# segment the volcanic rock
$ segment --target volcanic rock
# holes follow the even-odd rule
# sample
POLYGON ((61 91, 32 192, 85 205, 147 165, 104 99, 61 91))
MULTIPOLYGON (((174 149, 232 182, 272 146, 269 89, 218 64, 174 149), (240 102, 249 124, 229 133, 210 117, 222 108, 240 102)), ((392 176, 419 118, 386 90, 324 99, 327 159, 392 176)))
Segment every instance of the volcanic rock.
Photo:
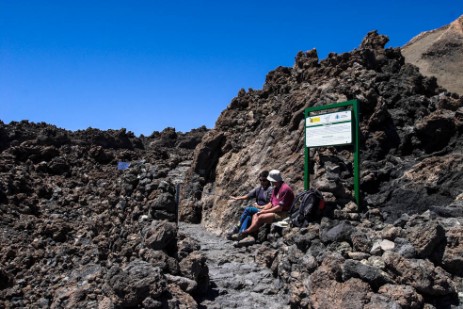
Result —
POLYGON ((261 90, 240 90, 199 145, 187 176, 185 192, 196 192, 185 197, 181 205, 183 220, 200 222, 211 231, 224 234, 238 219, 242 209, 223 197, 246 194, 256 183, 256 177, 262 170, 279 169, 285 181, 297 192, 303 191, 304 159, 304 112, 306 108, 357 99, 360 106, 360 206, 354 200, 354 155, 350 146, 312 148, 309 153, 312 162, 309 168, 311 184, 323 193, 328 210, 321 222, 314 222, 307 228, 272 228, 255 253, 257 260, 270 267, 276 277, 282 281, 290 296, 290 305, 295 308, 415 308, 428 307, 443 308, 460 306, 463 287, 460 266, 459 226, 463 223, 460 203, 463 185, 462 142, 463 98, 439 86, 435 78, 421 75, 418 68, 406 62, 400 48, 386 48, 387 37, 372 30, 357 49, 349 53, 329 55, 325 60, 319 61, 315 50, 297 53, 293 68, 280 67, 269 73, 261 90))
POLYGON ((194 131, 190 140, 188 134, 174 132, 170 129, 160 133, 154 132, 152 137, 135 137, 131 132, 89 129, 83 131, 71 132, 43 123, 36 124, 24 121, 7 124, 0 122, 0 228, 0 308, 115 308, 137 307, 154 308, 177 305, 190 308, 196 307, 197 303, 193 296, 198 294, 198 288, 185 288, 185 282, 194 281, 190 286, 204 286, 203 279, 198 283, 190 278, 192 271, 189 267, 198 262, 204 263, 204 259, 194 254, 197 247, 186 256, 178 256, 177 217, 174 183, 181 182, 184 175, 165 172, 185 168, 179 163, 191 162, 194 147, 207 130, 203 128, 194 131), (125 162, 129 168, 119 169, 118 162, 125 162), (168 144, 162 136, 169 136, 168 144))

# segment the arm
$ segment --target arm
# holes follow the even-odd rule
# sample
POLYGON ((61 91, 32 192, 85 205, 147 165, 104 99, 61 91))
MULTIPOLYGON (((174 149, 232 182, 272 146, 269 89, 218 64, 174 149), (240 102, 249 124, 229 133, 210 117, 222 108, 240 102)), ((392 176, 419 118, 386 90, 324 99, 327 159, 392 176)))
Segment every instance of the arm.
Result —
POLYGON ((283 211, 284 208, 285 210, 285 205, 287 205, 291 204, 292 192, 288 187, 284 187, 286 188, 280 192, 281 196, 277 199, 279 204, 273 205, 270 202, 270 207, 265 207, 267 208, 263 210, 259 213, 275 213, 283 211))
POLYGON ((294 194, 290 187, 284 184, 285 186, 284 190, 282 190, 278 204, 282 209, 280 210, 288 211, 291 207, 294 200, 294 194))
POLYGON ((230 199, 237 201, 238 200, 247 200, 255 197, 256 195, 256 189, 252 189, 248 194, 241 196, 230 196, 230 199))
POLYGON ((272 204, 270 202, 262 206, 260 206, 255 203, 256 205, 255 207, 262 209, 261 211, 267 210, 271 208, 272 208, 272 204))
POLYGON ((266 208, 265 208, 258 213, 259 214, 270 213, 274 213, 281 212, 283 206, 277 205, 274 206, 269 203, 268 205, 270 204, 270 207, 266 208))
POLYGON ((237 196, 239 197, 234 196, 230 196, 230 199, 235 201, 240 200, 247 200, 249 198, 248 195, 244 195, 246 196, 237 196))

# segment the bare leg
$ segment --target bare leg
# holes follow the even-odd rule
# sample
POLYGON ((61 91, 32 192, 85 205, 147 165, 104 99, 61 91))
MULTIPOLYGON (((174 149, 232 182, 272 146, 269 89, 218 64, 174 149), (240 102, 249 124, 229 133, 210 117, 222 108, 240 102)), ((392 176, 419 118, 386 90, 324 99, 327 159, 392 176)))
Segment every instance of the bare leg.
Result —
POLYGON ((243 230, 243 234, 249 234, 254 232, 258 230, 260 226, 261 226, 266 223, 270 223, 274 221, 274 213, 267 213, 261 214, 263 213, 259 213, 254 215, 252 219, 253 219, 251 224, 249 228, 244 231, 243 230))
POLYGON ((251 224, 248 228, 254 224, 255 224, 256 220, 257 222, 258 216, 254 215, 253 214, 251 224))

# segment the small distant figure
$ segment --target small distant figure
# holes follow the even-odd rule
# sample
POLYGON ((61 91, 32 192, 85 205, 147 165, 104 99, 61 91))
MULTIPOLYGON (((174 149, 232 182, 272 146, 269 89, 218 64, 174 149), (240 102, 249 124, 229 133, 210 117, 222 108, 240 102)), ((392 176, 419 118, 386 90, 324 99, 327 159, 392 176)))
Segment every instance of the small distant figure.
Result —
POLYGON ((294 192, 283 180, 283 178, 279 170, 271 170, 267 178, 273 187, 271 198, 269 203, 264 206, 261 210, 253 215, 251 225, 246 229, 240 232, 239 239, 243 238, 254 232, 258 231, 259 227, 266 223, 270 223, 282 220, 288 217, 288 213, 294 201, 294 192))
POLYGON ((232 239, 237 238, 239 232, 246 230, 250 225, 252 220, 252 216, 261 210, 265 205, 269 203, 273 188, 268 178, 269 172, 265 170, 260 173, 258 177, 260 185, 255 188, 245 195, 236 197, 232 195, 230 198, 235 201, 244 200, 255 199, 254 204, 246 207, 242 214, 240 218, 239 224, 233 228, 233 229, 227 236, 228 239, 232 239))

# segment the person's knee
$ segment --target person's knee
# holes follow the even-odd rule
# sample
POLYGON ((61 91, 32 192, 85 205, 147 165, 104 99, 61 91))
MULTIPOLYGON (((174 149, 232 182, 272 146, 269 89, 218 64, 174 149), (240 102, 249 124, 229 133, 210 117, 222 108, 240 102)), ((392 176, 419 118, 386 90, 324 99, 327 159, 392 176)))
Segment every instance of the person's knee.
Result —
POLYGON ((265 216, 257 216, 256 221, 257 224, 262 224, 265 220, 265 216))
POLYGON ((269 214, 269 215, 259 217, 259 220, 261 224, 270 223, 272 223, 274 220, 274 216, 273 214, 269 214))

